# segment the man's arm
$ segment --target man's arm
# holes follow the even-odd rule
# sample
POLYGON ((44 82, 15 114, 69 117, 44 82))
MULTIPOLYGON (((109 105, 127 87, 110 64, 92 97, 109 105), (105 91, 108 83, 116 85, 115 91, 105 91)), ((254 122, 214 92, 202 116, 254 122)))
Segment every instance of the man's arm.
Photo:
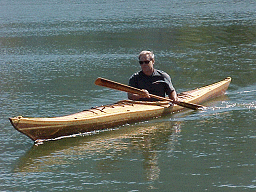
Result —
POLYGON ((175 90, 173 91, 169 94, 169 98, 173 100, 173 101, 177 101, 178 99, 176 91, 175 90))

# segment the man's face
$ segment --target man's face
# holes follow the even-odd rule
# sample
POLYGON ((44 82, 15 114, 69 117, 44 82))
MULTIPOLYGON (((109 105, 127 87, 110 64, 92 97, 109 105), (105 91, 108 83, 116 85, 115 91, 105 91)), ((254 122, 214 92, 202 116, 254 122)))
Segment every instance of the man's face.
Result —
POLYGON ((140 65, 143 72, 147 75, 151 74, 152 73, 154 68, 153 67, 154 64, 152 60, 151 60, 149 55, 141 55, 139 61, 140 61, 140 65))

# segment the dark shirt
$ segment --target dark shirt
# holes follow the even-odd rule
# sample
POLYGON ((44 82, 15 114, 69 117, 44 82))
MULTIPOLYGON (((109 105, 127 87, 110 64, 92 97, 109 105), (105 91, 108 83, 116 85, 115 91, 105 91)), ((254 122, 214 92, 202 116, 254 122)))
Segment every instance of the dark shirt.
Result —
MULTIPOLYGON (((142 71, 135 73, 130 77, 129 81, 129 85, 140 89, 145 89, 151 94, 157 95, 163 97, 165 97, 166 93, 168 95, 173 91, 175 90, 172 84, 170 76, 165 72, 160 70, 154 69, 154 71, 152 75, 150 76, 145 75, 142 71)), ((154 101, 157 99, 149 99, 143 98, 139 100, 147 100, 154 101)))

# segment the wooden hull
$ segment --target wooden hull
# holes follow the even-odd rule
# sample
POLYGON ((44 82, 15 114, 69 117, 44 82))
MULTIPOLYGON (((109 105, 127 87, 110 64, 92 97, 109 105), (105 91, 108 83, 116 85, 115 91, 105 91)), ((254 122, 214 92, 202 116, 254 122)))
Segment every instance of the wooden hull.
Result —
MULTIPOLYGON (((183 107, 176 105, 171 105, 167 102, 146 102, 138 101, 124 100, 111 105, 108 105, 94 108, 70 115, 60 117, 42 118, 28 118, 20 116, 12 118, 10 120, 15 129, 28 136, 34 141, 54 139, 60 137, 82 133, 109 128, 150 119, 174 112, 184 109, 183 107)), ((231 81, 230 77, 216 83, 189 91, 178 94, 179 97, 182 101, 199 104, 205 101, 218 96, 224 94, 231 81)))

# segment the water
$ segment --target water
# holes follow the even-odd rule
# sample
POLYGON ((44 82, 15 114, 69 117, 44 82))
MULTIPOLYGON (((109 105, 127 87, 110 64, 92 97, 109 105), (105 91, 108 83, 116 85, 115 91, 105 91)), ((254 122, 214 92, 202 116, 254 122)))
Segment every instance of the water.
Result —
POLYGON ((256 188, 255 166, 256 68, 256 4, 254 0, 245 0, 173 1, 158 0, 154 1, 106 1, 102 0, 96 1, 33 1, 1 0, 0 5, 0 41, 1 45, 0 70, 0 129, 0 189, 4 191, 69 191, 74 190, 93 191, 235 191, 252 190, 256 188), (110 131, 97 132, 50 142, 37 146, 27 137, 16 131, 11 125, 7 118, 19 115, 37 117, 68 115, 95 106, 112 103, 127 98, 125 93, 94 86, 94 82, 97 77, 103 77, 127 84, 128 78, 139 69, 137 58, 138 53, 145 49, 153 50, 156 56, 156 67, 169 73, 178 92, 188 90, 218 81, 228 76, 232 76, 232 82, 225 96, 221 97, 204 104, 210 108, 204 111, 188 111, 149 121, 120 127, 110 131))

